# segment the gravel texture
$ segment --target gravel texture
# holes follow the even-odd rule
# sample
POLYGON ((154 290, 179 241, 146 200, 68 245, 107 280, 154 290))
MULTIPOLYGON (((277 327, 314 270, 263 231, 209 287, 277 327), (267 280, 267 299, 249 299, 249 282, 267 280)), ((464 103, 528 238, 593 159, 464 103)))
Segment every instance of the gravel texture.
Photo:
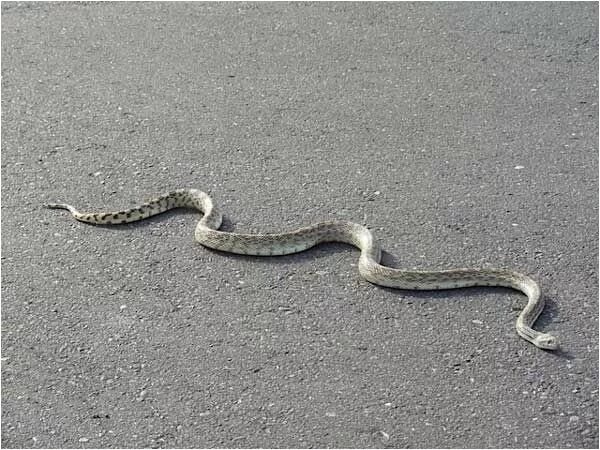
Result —
POLYGON ((2 3, 2 447, 21 447, 598 447, 598 3, 2 3), (225 228, 248 232, 287 230, 319 220, 340 219, 369 224, 388 252, 387 262, 400 267, 437 268, 493 266, 516 268, 539 280, 548 303, 537 327, 561 337, 562 352, 541 351, 518 337, 513 324, 525 297, 508 289, 488 288, 419 293, 378 288, 358 277, 356 249, 340 244, 324 245, 301 254, 276 258, 240 257, 204 249, 192 240, 197 213, 178 210, 138 224, 99 228, 75 222, 66 212, 42 209, 44 202, 61 201, 89 210, 122 208, 179 186, 209 191, 226 213, 225 228))

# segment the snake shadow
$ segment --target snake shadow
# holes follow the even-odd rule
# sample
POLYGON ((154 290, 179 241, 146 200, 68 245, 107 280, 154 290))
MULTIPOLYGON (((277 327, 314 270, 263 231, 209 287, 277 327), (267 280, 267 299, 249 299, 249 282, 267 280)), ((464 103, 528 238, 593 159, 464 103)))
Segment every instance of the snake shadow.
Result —
MULTIPOLYGON (((516 305, 519 301, 517 309, 519 313, 527 303, 527 299, 525 295, 511 288, 499 286, 477 286, 460 288, 437 290, 407 290, 392 288, 381 286, 376 286, 388 292, 401 292, 406 296, 426 301, 433 299, 440 301, 464 301, 465 298, 480 298, 493 289, 500 293, 505 292, 507 298, 516 293, 522 297, 519 299, 515 298, 513 305, 516 305)), ((556 320, 559 315, 558 303, 553 298, 546 295, 542 292, 545 302, 545 307, 542 313, 535 322, 537 330, 547 330, 549 325, 556 320)), ((381 264, 393 268, 403 269, 398 257, 383 250, 381 264)), ((559 358, 570 360, 575 357, 572 353, 561 346, 557 349, 552 351, 541 349, 540 350, 559 358)))
MULTIPOLYGON (((372 284, 360 278, 357 271, 357 276, 365 283, 371 284, 374 289, 380 289, 394 294, 400 303, 408 297, 413 300, 418 300, 422 306, 431 302, 437 302, 441 301, 462 303, 471 298, 480 298, 494 289, 498 292, 505 292, 507 299, 511 295, 515 295, 516 291, 510 288, 498 286, 479 286, 462 288, 438 290, 410 290, 393 288, 372 284)), ((232 258, 245 261, 251 261, 256 264, 264 264, 272 266, 279 264, 300 264, 317 259, 330 258, 332 253, 337 253, 343 256, 354 254, 358 255, 359 250, 349 244, 334 242, 320 244, 301 252, 289 255, 273 256, 262 256, 240 255, 212 249, 206 249, 225 258, 232 258)), ((536 329, 547 330, 548 327, 558 315, 557 301, 545 295, 545 309, 536 321, 536 329)), ((399 258, 383 250, 381 264, 393 268, 402 269, 399 258)), ((560 346, 559 349, 551 351, 539 349, 555 357, 569 360, 574 359, 574 355, 560 346)), ((527 300, 524 294, 518 293, 523 298, 514 300, 514 305, 519 304, 516 309, 519 313, 525 305, 527 300)))
MULTIPOLYGON (((274 265, 299 265, 307 262, 331 257, 332 252, 344 256, 348 254, 359 254, 360 250, 349 244, 337 242, 325 242, 317 245, 304 251, 287 255, 267 256, 242 255, 204 247, 198 244, 205 251, 230 259, 245 261, 250 261, 255 264, 274 265)), ((504 287, 473 287, 438 290, 410 290, 386 287, 372 284, 374 288, 418 300, 425 304, 432 300, 437 301, 464 302, 466 298, 480 297, 492 289, 499 291, 505 291, 507 295, 516 292, 512 289, 504 287)), ((172 217, 181 215, 190 216, 199 216, 197 211, 182 209, 173 209, 141 221, 124 224, 91 224, 98 227, 115 230, 130 228, 143 228, 152 224, 168 221, 172 217)), ((545 295, 545 308, 541 315, 536 322, 540 329, 546 329, 558 315, 559 311, 556 301, 545 295)), ((393 268, 402 269, 399 258, 392 254, 382 250, 381 264, 393 268)), ((550 352, 553 356, 569 360, 575 357, 571 352, 561 347, 558 349, 550 352)), ((229 232, 235 232, 235 225, 227 217, 223 217, 223 222, 219 230, 229 232)), ((526 300, 522 298, 524 307, 526 300)), ((519 305, 519 310, 523 308, 519 305)))
MULTIPOLYGON (((330 258, 332 253, 337 253, 343 256, 354 254, 358 255, 360 250, 349 244, 334 242, 320 244, 304 251, 288 255, 272 256, 262 256, 242 255, 211 249, 205 250, 224 257, 247 261, 251 261, 256 264, 264 264, 272 266, 279 264, 300 264, 317 259, 330 258)), ((514 289, 498 286, 479 286, 453 289, 433 290, 410 290, 393 288, 372 284, 358 277, 365 283, 371 284, 373 288, 383 290, 405 298, 417 299, 424 305, 433 301, 462 302, 470 298, 480 298, 494 289, 498 292, 505 292, 507 298, 516 293, 514 289)), ((544 295, 545 303, 544 311, 536 321, 537 329, 546 330, 558 315, 557 301, 544 295)), ((381 264, 392 268, 403 269, 398 257, 383 250, 381 264)), ((573 354, 559 346, 558 350, 550 351, 542 350, 556 357, 570 360, 574 358, 573 354)), ((520 312, 525 305, 527 300, 524 294, 518 293, 523 298, 514 300, 515 304, 519 301, 517 310, 520 312)), ((226 228, 222 228, 226 231, 232 231, 226 228)), ((402 298, 397 301, 402 302, 402 298)))

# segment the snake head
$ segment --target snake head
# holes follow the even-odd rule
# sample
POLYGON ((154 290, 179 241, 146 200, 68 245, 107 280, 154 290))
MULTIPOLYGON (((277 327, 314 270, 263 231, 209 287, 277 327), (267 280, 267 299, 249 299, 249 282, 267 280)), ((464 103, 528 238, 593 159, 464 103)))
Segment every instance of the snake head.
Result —
POLYGON ((547 334, 541 334, 535 338, 534 343, 537 347, 548 350, 555 350, 559 348, 559 342, 557 338, 551 335, 547 334))

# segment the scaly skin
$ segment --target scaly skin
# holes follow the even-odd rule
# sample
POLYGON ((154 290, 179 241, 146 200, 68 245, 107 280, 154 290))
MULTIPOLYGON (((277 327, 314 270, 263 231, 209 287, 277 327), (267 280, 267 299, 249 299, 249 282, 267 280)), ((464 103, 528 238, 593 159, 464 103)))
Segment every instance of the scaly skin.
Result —
POLYGON ((181 189, 163 195, 134 208, 115 212, 99 213, 80 213, 72 206, 65 204, 50 204, 46 207, 66 209, 79 221, 94 224, 121 224, 141 220, 177 207, 195 208, 204 213, 195 230, 195 240, 207 247, 237 254, 266 256, 285 255, 300 252, 323 242, 341 242, 350 244, 360 249, 359 272, 368 282, 387 287, 414 290, 438 290, 478 286, 496 286, 509 287, 524 293, 528 298, 528 302, 516 321, 516 330, 521 337, 542 349, 555 351, 559 346, 558 339, 551 335, 533 330, 532 326, 544 308, 544 301, 537 283, 528 277, 513 270, 465 268, 437 271, 409 271, 387 267, 380 264, 381 250, 370 231, 365 226, 345 221, 321 222, 289 232, 273 234, 244 234, 218 231, 222 221, 222 214, 206 193, 195 189, 181 189))

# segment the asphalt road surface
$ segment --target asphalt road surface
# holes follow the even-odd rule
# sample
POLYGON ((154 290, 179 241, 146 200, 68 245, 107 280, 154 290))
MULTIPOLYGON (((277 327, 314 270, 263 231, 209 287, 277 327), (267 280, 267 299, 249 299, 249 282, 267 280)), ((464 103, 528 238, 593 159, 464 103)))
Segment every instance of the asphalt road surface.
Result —
POLYGON ((598 447, 598 3, 276 3, 2 3, 2 447, 598 447), (301 254, 275 258, 242 257, 207 250, 192 240, 198 213, 177 210, 137 224, 98 228, 73 221, 66 211, 42 209, 44 202, 61 201, 89 210, 119 209, 180 186, 209 191, 225 212, 225 229, 247 232, 286 231, 315 221, 338 219, 368 224, 387 251, 386 263, 405 268, 508 267, 525 272, 540 282, 548 304, 536 327, 561 337, 562 351, 544 352, 516 336, 513 326, 525 296, 503 287, 420 293, 379 288, 361 279, 357 272, 358 251, 343 244, 325 244, 301 254))

